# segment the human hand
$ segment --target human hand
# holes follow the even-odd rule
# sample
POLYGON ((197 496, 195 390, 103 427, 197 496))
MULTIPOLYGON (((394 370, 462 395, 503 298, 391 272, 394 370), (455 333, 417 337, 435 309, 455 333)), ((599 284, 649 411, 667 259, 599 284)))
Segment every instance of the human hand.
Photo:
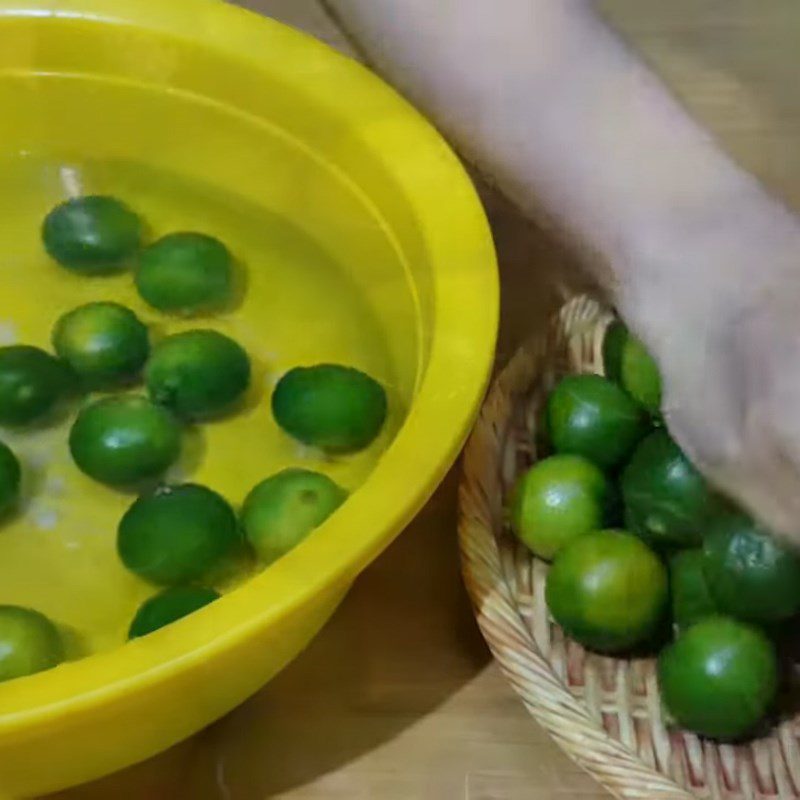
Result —
POLYGON ((627 320, 656 357, 663 375, 665 418, 673 436, 709 479, 773 530, 800 546, 800 221, 757 188, 738 197, 727 210, 699 222, 700 234, 690 232, 672 247, 652 250, 645 265, 627 272, 628 282, 619 286, 620 307, 627 320))
POLYGON ((432 6, 427 0, 330 0, 367 53, 527 215, 540 216, 574 243, 614 298, 627 321, 654 354, 663 372, 667 423, 678 441, 708 477, 772 528, 791 537, 800 547, 800 223, 721 150, 713 137, 694 122, 635 54, 596 17, 591 3, 550 0, 510 0, 496 5, 480 0, 449 0, 432 6))

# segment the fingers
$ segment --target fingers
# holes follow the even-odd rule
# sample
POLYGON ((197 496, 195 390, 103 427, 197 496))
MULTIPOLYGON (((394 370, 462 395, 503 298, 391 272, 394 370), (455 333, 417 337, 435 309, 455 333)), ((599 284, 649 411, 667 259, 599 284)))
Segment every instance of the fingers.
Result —
POLYGON ((774 433, 770 424, 760 421, 752 424, 746 434, 742 452, 738 458, 711 467, 708 471, 708 477, 726 494, 735 499, 751 514, 773 532, 800 547, 800 467, 795 450, 788 451, 774 433))
POLYGON ((666 420, 675 439, 710 482, 777 534, 800 546, 800 370, 790 368, 791 363, 800 365, 800 340, 784 324, 782 336, 775 325, 776 317, 772 315, 770 321, 737 319, 729 335, 706 338, 705 344, 692 350, 684 346, 669 357, 664 371, 666 420))

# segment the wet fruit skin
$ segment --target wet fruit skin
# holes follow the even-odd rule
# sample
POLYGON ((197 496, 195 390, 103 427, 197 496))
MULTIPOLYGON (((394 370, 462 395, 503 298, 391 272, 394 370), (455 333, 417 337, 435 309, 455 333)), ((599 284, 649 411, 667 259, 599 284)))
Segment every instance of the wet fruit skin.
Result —
POLYGON ((159 585, 179 585, 203 580, 217 568, 241 546, 241 539, 235 514, 225 499, 207 487, 194 484, 184 484, 176 486, 165 486, 138 498, 123 516, 118 528, 117 548, 123 565, 144 579, 159 585))
POLYGON ((0 425, 20 426, 37 422, 48 414, 67 396, 74 386, 74 376, 66 365, 39 348, 27 345, 13 345, 0 348, 0 425))
POLYGON ((659 558, 637 537, 621 530, 605 530, 584 534, 569 544, 556 556, 547 578, 546 602, 555 620, 573 638, 588 648, 609 653, 623 652, 650 640, 660 627, 666 614, 668 602, 668 583, 666 570, 659 558))
POLYGON ((679 632, 684 632, 692 625, 705 617, 717 615, 719 610, 711 595, 703 569, 704 554, 701 548, 683 550, 673 555, 669 563, 673 623, 679 632))
POLYGON ((568 375, 560 381, 549 395, 546 406, 547 429, 555 452, 583 456, 604 469, 613 469, 621 464, 648 430, 647 416, 641 407, 618 386, 603 376, 587 375, 568 375))
POLYGON ((625 526, 656 548, 691 547, 701 544, 703 530, 708 521, 725 507, 724 502, 713 491, 665 430, 656 430, 645 438, 637 447, 622 474, 621 487, 625 509, 625 526))
POLYGON ((50 256, 61 265, 80 273, 97 274, 118 270, 138 249, 142 234, 141 222, 135 213, 120 201, 112 197, 96 195, 68 199, 52 209, 45 218, 42 229, 42 237, 45 248, 50 256))
POLYGON ((143 367, 149 353, 149 340, 147 328, 129 308, 113 302, 93 302, 75 308, 60 317, 53 329, 52 340, 55 351, 72 369, 88 388, 106 388, 129 380, 137 375, 143 367))
POLYGON ((344 454, 356 452, 365 448, 376 438, 385 423, 388 403, 385 390, 377 381, 355 368, 333 364, 320 364, 309 367, 299 367, 291 370, 280 379, 272 395, 272 411, 277 424, 294 439, 332 454, 344 454))
POLYGON ((323 522, 347 499, 348 493, 326 475, 303 469, 286 469, 263 481, 251 490, 244 502, 240 517, 245 536, 263 563, 270 564, 294 547, 323 522))
POLYGON ((249 386, 251 373, 249 358, 243 348, 231 338, 214 330, 198 329, 172 335, 166 338, 155 347, 145 370, 145 379, 149 395, 153 401, 170 409, 184 420, 207 420, 228 412, 243 395, 249 386))
POLYGON ((138 609, 131 623, 127 638, 132 639, 147 635, 180 619, 207 605, 220 597, 216 591, 210 588, 190 586, 179 586, 166 589, 147 599, 138 609))
POLYGON ((539 461, 520 478, 512 496, 511 509, 512 528, 518 537, 536 556, 550 560, 567 544, 580 535, 603 528, 609 519, 614 493, 612 485, 599 468, 582 457, 569 455, 554 455, 539 461))
POLYGON ((144 249, 140 255, 135 278, 138 291, 144 300, 151 306, 167 313, 190 314, 221 307, 230 299, 233 282, 230 253, 222 242, 215 238, 204 234, 192 232, 176 232, 163 237, 144 249))
POLYGON ((657 664, 661 696, 667 710, 677 724, 700 735, 727 740, 737 739, 751 732, 767 713, 775 697, 778 683, 778 666, 774 646, 757 627, 722 616, 712 616, 697 622, 661 653, 657 664))
POLYGON ((75 462, 82 471, 96 480, 113 485, 126 486, 157 478, 179 457, 181 445, 181 428, 169 412, 139 395, 124 395, 104 398, 94 402, 82 409, 71 428, 69 439, 70 451, 75 462))
POLYGON ((65 659, 62 639, 55 625, 46 617, 35 610, 18 606, 2 605, 0 609, 0 682, 36 673, 54 667, 65 659))
POLYGON ((717 518, 705 536, 703 547, 704 554, 703 567, 708 586, 715 603, 721 612, 749 621, 765 623, 776 622, 790 618, 800 611, 800 557, 792 550, 775 539, 745 514, 730 513, 717 518))
POLYGON ((603 357, 605 373, 610 378, 616 381, 635 399, 653 414, 657 414, 660 410, 662 391, 661 378, 657 365, 642 343, 632 334, 623 323, 617 320, 611 323, 606 332, 603 345, 603 357))
POLYGON ((0 517, 4 517, 13 511, 19 502, 21 477, 21 469, 18 459, 10 448, 4 443, 0 441, 0 517))

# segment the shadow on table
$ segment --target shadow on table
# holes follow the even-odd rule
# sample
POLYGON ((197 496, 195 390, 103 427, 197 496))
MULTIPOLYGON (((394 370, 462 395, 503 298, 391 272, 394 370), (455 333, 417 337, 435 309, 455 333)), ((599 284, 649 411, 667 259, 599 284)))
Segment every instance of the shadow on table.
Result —
POLYGON ((474 625, 460 582, 455 535, 455 504, 456 476, 452 474, 416 521, 360 579, 331 623, 303 654, 259 694, 201 736, 193 758, 192 797, 264 798, 308 782, 380 746, 444 702, 488 663, 488 653, 474 625), (216 784, 218 793, 208 790, 216 784))

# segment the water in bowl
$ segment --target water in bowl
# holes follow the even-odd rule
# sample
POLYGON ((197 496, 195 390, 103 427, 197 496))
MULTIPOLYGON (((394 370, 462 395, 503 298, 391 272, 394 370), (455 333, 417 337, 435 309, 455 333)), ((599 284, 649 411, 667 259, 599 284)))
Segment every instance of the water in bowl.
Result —
MULTIPOLYGON (((253 484, 284 466, 301 465, 322 470, 351 490, 363 481, 400 425, 408 393, 387 344, 383 323, 351 274, 292 221, 215 186, 127 160, 84 160, 21 152, 0 161, 3 190, 0 197, 0 344, 22 342, 48 348, 52 325, 61 312, 88 301, 110 299, 128 305, 151 327, 153 338, 193 327, 213 327, 232 336, 247 349, 255 365, 252 386, 243 410, 227 419, 193 428, 186 432, 184 456, 168 477, 171 481, 196 481, 215 488, 237 506, 253 484), (92 193, 114 194, 142 214, 150 240, 173 230, 198 230, 218 237, 227 244, 236 258, 240 290, 232 310, 214 317, 180 320, 156 312, 137 297, 130 272, 95 278, 74 275, 51 262, 42 249, 38 230, 45 212, 65 196, 92 193), (351 364, 371 374, 388 388, 393 407, 384 434, 367 452, 331 461, 289 440, 274 424, 268 406, 273 383, 291 366, 325 361, 351 364)), ((69 458, 66 439, 74 410, 52 424, 31 432, 0 431, 20 457, 25 475, 23 509, 0 527, 0 602, 27 605, 46 613, 71 632, 73 656, 120 645, 136 606, 154 590, 121 567, 115 551, 116 523, 133 496, 95 483, 80 473, 69 458)), ((245 568, 232 583, 248 574, 245 568)))

